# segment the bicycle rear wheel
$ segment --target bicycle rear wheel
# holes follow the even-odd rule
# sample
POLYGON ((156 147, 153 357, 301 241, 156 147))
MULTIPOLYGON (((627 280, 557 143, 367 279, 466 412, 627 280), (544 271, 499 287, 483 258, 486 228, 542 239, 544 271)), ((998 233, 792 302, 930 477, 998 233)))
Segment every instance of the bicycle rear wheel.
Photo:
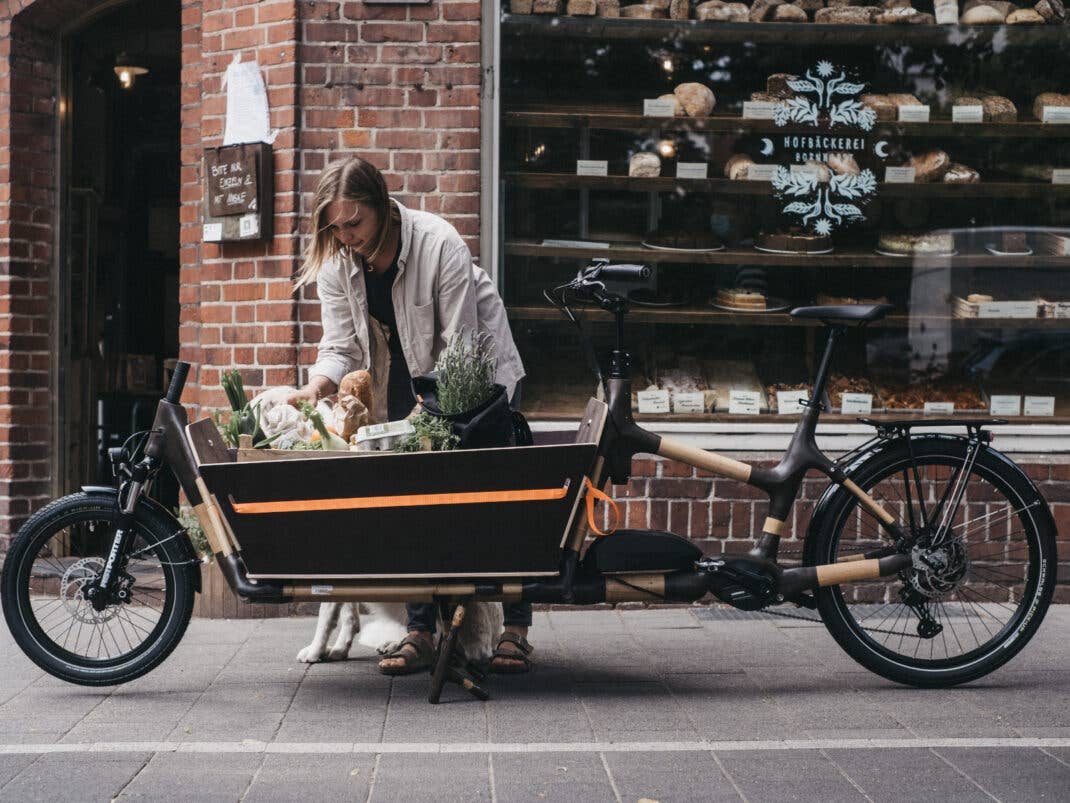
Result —
MULTIPOLYGON (((859 663, 890 680, 918 686, 949 686, 976 679, 1001 666, 1025 646, 1038 628, 1051 601, 1056 577, 1055 526, 1047 505, 1032 482, 1007 458, 986 446, 971 464, 968 442, 960 437, 926 436, 895 444, 871 458, 850 474, 853 480, 892 513, 920 544, 912 551, 912 565, 896 576, 876 582, 824 588, 817 592, 818 609, 833 638, 859 663), (925 544, 946 514, 950 529, 944 543, 925 544), (966 483, 959 506, 953 503, 959 483, 966 483)), ((837 491, 814 536, 808 540, 805 561, 811 565, 849 560, 890 543, 887 534, 849 492, 837 491)))
POLYGON ((5 617, 15 640, 30 659, 52 675, 72 683, 95 686, 128 682, 148 672, 166 658, 182 638, 194 605, 196 560, 183 540, 186 536, 174 521, 150 508, 139 509, 129 550, 122 565, 113 599, 99 611, 86 599, 85 591, 101 575, 111 547, 118 518, 114 497, 103 494, 77 493, 53 502, 31 518, 14 538, 4 564, 2 600, 5 617))

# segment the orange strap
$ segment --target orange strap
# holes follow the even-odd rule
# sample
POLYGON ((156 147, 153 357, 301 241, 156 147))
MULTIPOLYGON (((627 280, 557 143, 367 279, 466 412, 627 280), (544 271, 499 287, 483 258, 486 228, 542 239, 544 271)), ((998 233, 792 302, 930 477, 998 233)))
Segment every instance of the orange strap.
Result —
POLYGON ((230 497, 230 504, 237 514, 247 514, 308 512, 353 509, 494 503, 557 500, 564 499, 568 491, 568 482, 561 488, 430 494, 415 494, 387 496, 315 499, 285 501, 240 503, 230 497))
POLYGON ((589 478, 585 476, 584 481, 587 489, 586 500, 586 505, 588 524, 591 530, 598 536, 607 536, 616 530, 619 523, 620 515, 618 506, 614 500, 600 490, 594 487, 589 478), (606 532, 601 531, 595 522, 594 507, 596 499, 603 501, 609 504, 613 517, 612 523, 606 532))

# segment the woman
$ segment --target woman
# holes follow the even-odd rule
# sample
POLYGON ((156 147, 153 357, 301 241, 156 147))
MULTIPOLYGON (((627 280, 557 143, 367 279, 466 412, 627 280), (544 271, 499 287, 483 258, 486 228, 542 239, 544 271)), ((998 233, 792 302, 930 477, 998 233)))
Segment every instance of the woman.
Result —
MULTIPOLYGON (((311 240, 295 285, 299 287, 315 282, 320 300, 323 332, 316 363, 310 371, 308 383, 290 399, 292 404, 303 398, 312 403, 335 392, 342 377, 350 371, 384 365, 389 354, 389 368, 386 386, 386 412, 388 420, 404 419, 417 405, 410 386, 412 377, 429 372, 454 332, 482 332, 492 340, 497 358, 496 381, 505 386, 515 409, 524 370, 511 334, 501 298, 489 277, 473 263, 468 247, 450 224, 432 213, 410 210, 390 198, 382 174, 371 164, 355 157, 331 162, 321 174, 313 203, 311 240)), ((431 666, 436 612, 433 604, 409 604, 409 633, 396 651, 379 662, 383 674, 409 674, 431 666)), ((504 604, 504 628, 491 668, 500 672, 527 672, 531 648, 525 637, 531 622, 531 604, 504 604)))

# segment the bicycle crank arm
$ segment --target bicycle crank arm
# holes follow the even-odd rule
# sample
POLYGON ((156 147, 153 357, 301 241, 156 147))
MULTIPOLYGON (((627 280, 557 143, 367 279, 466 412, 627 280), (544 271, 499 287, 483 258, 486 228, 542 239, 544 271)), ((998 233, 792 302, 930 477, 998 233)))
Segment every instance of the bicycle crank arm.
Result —
POLYGON ((898 554, 886 557, 858 560, 816 566, 785 569, 780 576, 778 590, 780 594, 789 597, 802 591, 816 588, 875 579, 893 575, 912 565, 910 555, 898 554))

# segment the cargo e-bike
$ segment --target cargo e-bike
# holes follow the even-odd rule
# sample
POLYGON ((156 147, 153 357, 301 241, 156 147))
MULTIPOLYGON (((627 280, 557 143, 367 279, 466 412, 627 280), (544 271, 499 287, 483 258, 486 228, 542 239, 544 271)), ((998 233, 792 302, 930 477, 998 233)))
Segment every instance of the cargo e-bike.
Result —
MULTIPOLYGON (((602 393, 586 407, 575 443, 413 454, 305 453, 285 459, 240 460, 225 448, 210 418, 189 425, 180 400, 189 365, 180 363, 141 447, 113 453, 117 487, 86 487, 37 511, 12 541, 1 575, 4 615, 17 643, 44 671, 75 684, 104 685, 133 680, 159 664, 179 644, 190 617, 202 573, 185 527, 145 492, 165 466, 175 473, 230 587, 245 601, 440 601, 453 605, 452 624, 460 623, 469 600, 583 604, 622 601, 693 602, 708 594, 749 612, 785 604, 816 610, 837 642, 859 663, 888 679, 918 686, 950 686, 983 676, 1010 660, 1034 635, 1052 598, 1057 563, 1055 523, 1041 492, 1019 467, 991 446, 990 418, 861 419, 875 428, 871 440, 833 461, 816 446, 815 433, 835 346, 850 326, 877 321, 892 308, 886 305, 801 307, 792 316, 824 322, 829 336, 789 449, 775 467, 758 467, 651 433, 634 422, 624 324, 629 289, 650 284, 650 267, 595 263, 547 295, 571 317, 575 303, 598 305, 616 318, 616 344, 599 379, 602 393), (594 500, 607 480, 625 484, 637 453, 656 455, 754 486, 769 495, 768 511, 749 553, 705 556, 693 542, 664 531, 621 529, 588 542, 594 500), (779 560, 780 542, 805 474, 812 469, 831 480, 814 508, 796 566, 779 560)), ((441 638, 430 698, 437 702, 445 679, 455 680, 482 697, 479 679, 454 655, 454 626, 441 638)))

